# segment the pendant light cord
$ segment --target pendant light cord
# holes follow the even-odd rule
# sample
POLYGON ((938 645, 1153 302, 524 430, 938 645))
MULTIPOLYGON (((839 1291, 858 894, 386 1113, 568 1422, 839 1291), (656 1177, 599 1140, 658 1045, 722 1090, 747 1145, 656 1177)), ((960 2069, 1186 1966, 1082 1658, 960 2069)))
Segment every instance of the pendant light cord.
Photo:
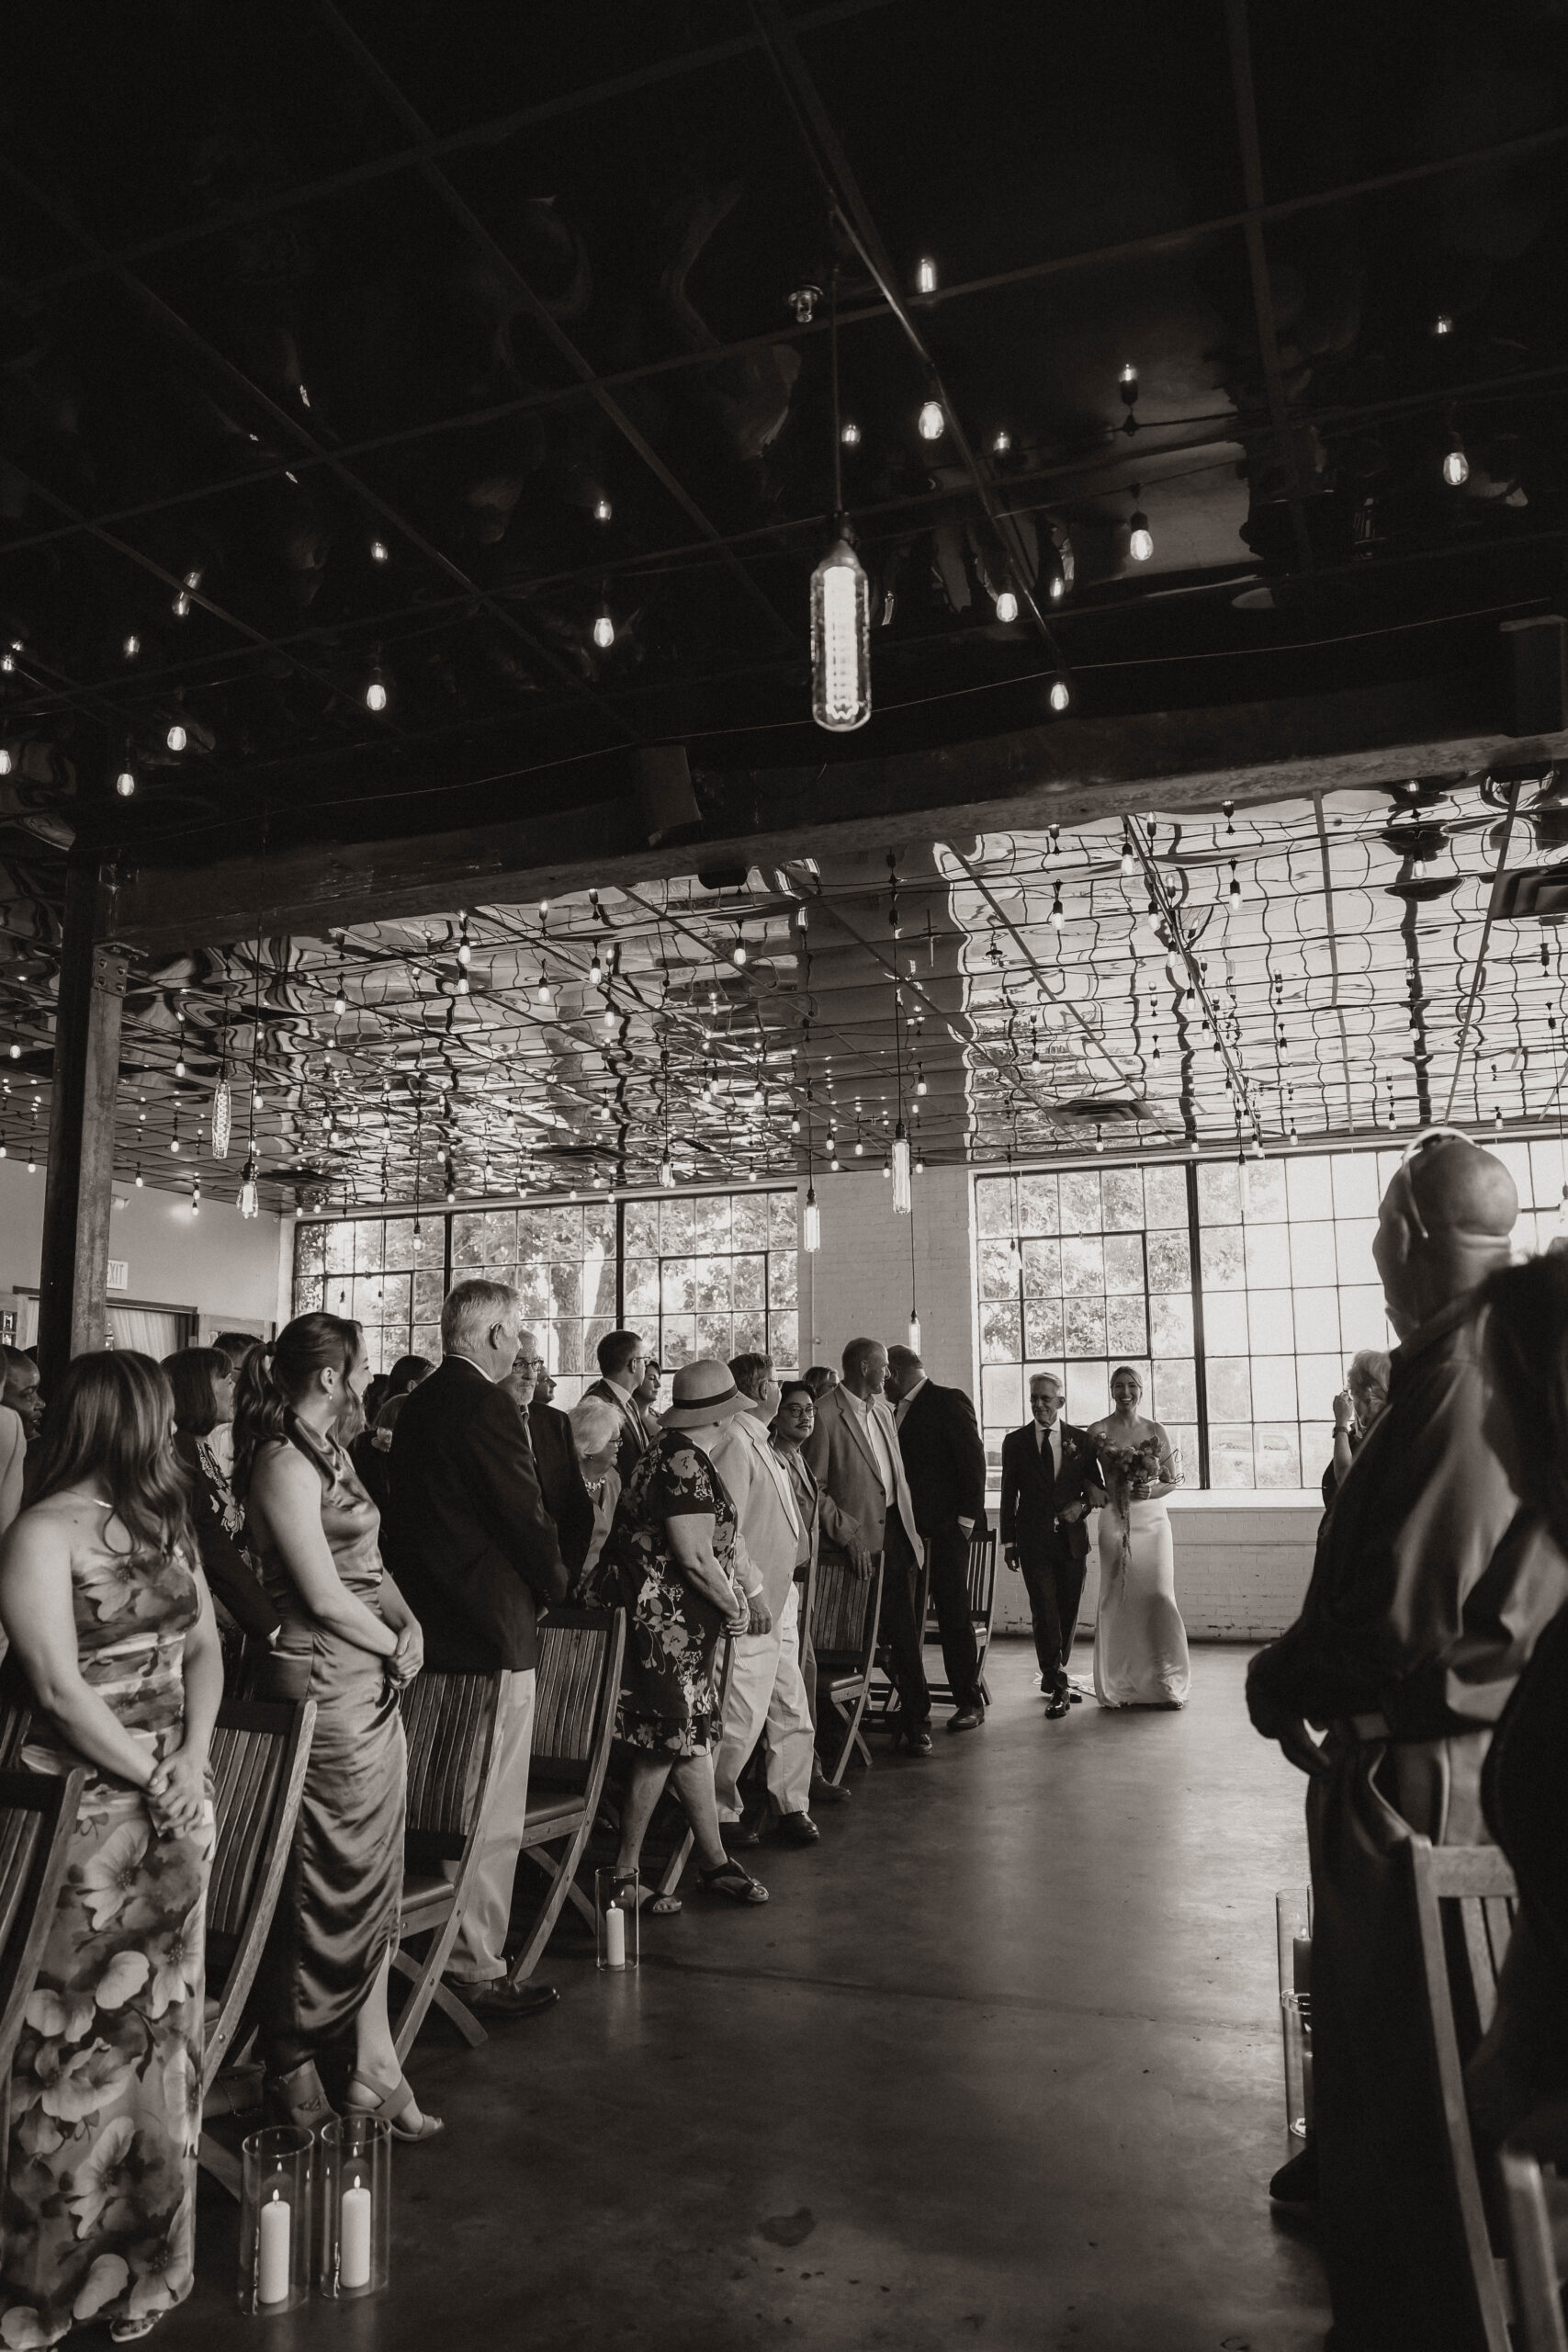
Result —
POLYGON ((831 387, 833 502, 835 527, 839 527, 844 521, 841 472, 841 438, 838 322, 839 266, 836 262, 829 276, 829 344, 831 387))

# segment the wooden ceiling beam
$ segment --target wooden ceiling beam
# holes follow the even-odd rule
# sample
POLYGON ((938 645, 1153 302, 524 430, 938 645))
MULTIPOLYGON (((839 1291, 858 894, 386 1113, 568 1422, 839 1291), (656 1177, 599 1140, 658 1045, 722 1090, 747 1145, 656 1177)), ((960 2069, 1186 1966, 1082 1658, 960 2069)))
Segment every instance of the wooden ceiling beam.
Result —
POLYGON ((585 808, 444 832, 318 844, 185 868, 124 868, 109 877, 104 935, 152 951, 231 944, 260 931, 321 937, 333 928, 559 897, 570 890, 859 851, 977 832, 1072 825, 1124 812, 1248 805, 1348 789, 1380 789, 1417 775, 1478 775, 1492 767, 1568 763, 1568 731, 1525 737, 1508 731, 1495 679, 1464 673, 1323 695, 1102 719, 1071 719, 969 743, 802 768, 709 772, 696 780, 705 824, 702 837, 649 847, 647 818, 634 790, 585 808))

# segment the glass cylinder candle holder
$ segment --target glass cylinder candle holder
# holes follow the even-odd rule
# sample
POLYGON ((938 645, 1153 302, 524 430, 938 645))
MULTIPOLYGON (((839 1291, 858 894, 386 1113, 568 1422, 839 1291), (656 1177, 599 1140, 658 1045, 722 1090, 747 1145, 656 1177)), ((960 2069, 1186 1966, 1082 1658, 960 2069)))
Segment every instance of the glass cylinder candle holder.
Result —
POLYGON ((637 1967, 639 1951, 640 1892, 638 1871, 625 1871, 601 1867, 595 1872, 596 1958, 599 1969, 617 1972, 637 1967))
POLYGON ((1275 1896, 1279 1989, 1281 1998, 1288 1995, 1309 1996, 1311 1988, 1312 1923, 1312 1896, 1310 1887, 1280 1890, 1275 1896))
POLYGON ((312 2195, 316 2152, 311 2132, 301 2126, 267 2127, 244 2138, 242 2148, 242 2193, 238 2300, 243 2312, 266 2317, 292 2310, 307 2298, 310 2287, 312 2195))
POLYGON ((389 2283, 391 2193, 391 2127, 385 2119, 348 2113, 334 2118, 321 2129, 317 2286, 324 2298, 352 2300, 384 2291, 389 2283))
POLYGON ((1281 1998, 1281 2012, 1283 2030, 1286 2115, 1288 2132, 1292 2139, 1303 2140, 1314 2125, 1313 2037, 1310 1996, 1289 1994, 1281 1998))

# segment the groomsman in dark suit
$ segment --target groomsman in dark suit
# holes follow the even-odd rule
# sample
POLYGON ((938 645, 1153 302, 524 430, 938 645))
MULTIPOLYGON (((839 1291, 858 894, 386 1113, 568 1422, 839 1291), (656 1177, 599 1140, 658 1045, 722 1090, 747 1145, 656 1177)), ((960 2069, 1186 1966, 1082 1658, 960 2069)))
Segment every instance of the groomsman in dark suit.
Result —
POLYGON ((888 1348, 888 1387, 906 1474, 920 1533, 927 1539, 931 1592, 937 1614, 945 1673, 956 1709, 946 1728, 956 1733, 981 1726, 985 1715, 976 1634, 968 1600, 967 1571, 970 1539, 976 1526, 985 1529, 986 1456, 972 1402, 963 1390, 931 1382, 920 1357, 908 1347, 888 1348))
POLYGON ((614 1404, 621 1419, 621 1432, 615 1466, 624 1490, 655 1432, 637 1393, 646 1374, 648 1360, 647 1343, 641 1336, 626 1329, 608 1332, 599 1342, 596 1351, 601 1375, 582 1394, 614 1404))
POLYGON ((1060 1419, 1064 1386, 1053 1373, 1039 1373, 1030 1382, 1031 1423, 1009 1434, 1003 1442, 1000 1533, 1007 1567, 1021 1571, 1029 1598, 1034 1638, 1049 1719, 1066 1717, 1071 1706, 1067 1670, 1087 1570, 1089 1512, 1105 1502, 1095 1443, 1087 1432, 1060 1419))
POLYGON ((518 1363, 531 1360, 536 1382, 526 1415, 538 1479, 545 1505, 556 1525, 563 1560, 572 1579, 580 1574, 593 1531, 593 1508, 583 1481, 576 1442, 569 1417, 552 1404, 556 1385, 547 1370, 533 1334, 525 1332, 518 1363))

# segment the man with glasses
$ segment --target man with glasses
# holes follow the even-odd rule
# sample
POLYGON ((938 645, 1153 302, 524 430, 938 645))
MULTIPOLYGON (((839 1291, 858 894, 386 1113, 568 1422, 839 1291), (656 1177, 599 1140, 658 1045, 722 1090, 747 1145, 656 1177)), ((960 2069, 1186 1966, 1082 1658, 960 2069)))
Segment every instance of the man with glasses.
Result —
POLYGON ((1247 1694, 1253 1724, 1308 1775, 1307 1816, 1314 1902, 1311 1982, 1315 2105, 1315 2141, 1270 2184, 1277 2198, 1320 2203, 1320 2238, 1334 2302, 1336 2352, 1408 2345, 1427 2352, 1471 2352, 1462 2225, 1446 2172, 1446 2136, 1422 2020, 1420 1960, 1399 1846, 1410 1830, 1447 1845, 1487 1842, 1479 1783, 1491 1733, 1541 1629, 1568 1600, 1568 1582, 1554 1549, 1531 1525, 1483 1428, 1485 1395, 1471 1305, 1476 1285, 1507 1259, 1518 1199, 1506 1167, 1462 1135, 1442 1130, 1414 1146, 1384 1193, 1373 1254, 1395 1334, 1387 1406, 1368 1430, 1320 1530, 1313 1576, 1298 1622, 1252 1662, 1247 1694))

